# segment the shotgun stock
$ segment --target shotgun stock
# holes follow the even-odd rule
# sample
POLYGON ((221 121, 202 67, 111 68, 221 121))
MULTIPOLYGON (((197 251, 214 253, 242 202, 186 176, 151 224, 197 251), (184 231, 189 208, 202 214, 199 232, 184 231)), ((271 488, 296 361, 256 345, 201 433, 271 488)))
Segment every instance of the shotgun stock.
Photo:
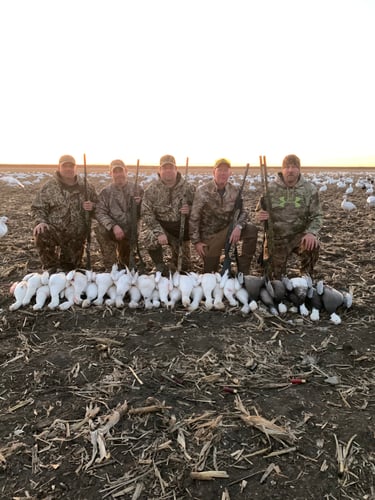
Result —
POLYGON ((232 244, 230 240, 232 232, 236 225, 240 214, 242 209, 243 202, 242 198, 242 194, 249 169, 250 165, 247 163, 242 183, 235 202, 234 209, 230 225, 229 226, 226 238, 224 249, 224 259, 221 274, 222 275, 228 270, 230 274, 231 269, 232 257, 232 249, 236 254, 236 246, 232 244))
MULTIPOLYGON (((85 210, 86 232, 86 246, 85 251, 86 249, 86 268, 91 271, 91 216, 90 212, 86 211, 85 210)), ((88 189, 87 182, 87 171, 86 158, 86 154, 83 155, 84 165, 84 191, 85 201, 89 201, 88 189)))
POLYGON ((271 198, 269 193, 268 184, 268 176, 266 160, 266 156, 259 156, 260 164, 261 176, 263 195, 263 203, 261 208, 267 211, 269 215, 268 219, 264 224, 264 230, 266 238, 264 238, 263 247, 266 239, 267 243, 268 254, 266 260, 263 255, 263 265, 265 269, 266 276, 271 277, 273 269, 272 258, 274 251, 274 241, 273 218, 272 205, 271 198))
MULTIPOLYGON (((183 255, 183 245, 185 229, 186 219, 186 214, 181 214, 180 219, 179 241, 178 249, 178 253, 177 268, 178 272, 181 272, 182 267, 183 255)), ((189 160, 188 156, 186 159, 185 172, 185 180, 187 180, 188 172, 189 160)), ((182 203, 183 204, 187 203, 186 202, 185 198, 182 203)))

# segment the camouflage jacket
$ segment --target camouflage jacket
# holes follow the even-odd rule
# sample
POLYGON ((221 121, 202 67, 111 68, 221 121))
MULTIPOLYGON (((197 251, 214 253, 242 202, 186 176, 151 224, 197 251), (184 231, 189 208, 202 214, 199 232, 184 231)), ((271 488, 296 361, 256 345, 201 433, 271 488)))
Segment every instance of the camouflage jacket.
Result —
POLYGON ((163 223, 179 223, 181 218, 180 208, 185 204, 192 205, 195 188, 184 179, 178 171, 176 184, 172 188, 168 187, 161 181, 160 176, 149 185, 145 190, 141 210, 141 216, 146 230, 150 230, 157 236, 164 233, 163 223))
MULTIPOLYGON (((61 182, 59 174, 55 172, 54 176, 43 185, 37 194, 31 206, 31 213, 34 220, 34 225, 41 223, 46 223, 52 225, 58 230, 62 230, 67 227, 74 227, 77 234, 81 234, 85 232, 86 228, 86 213, 82 206, 85 199, 85 192, 84 181, 81 177, 77 175, 77 181, 73 186, 69 186, 61 182)), ((94 187, 88 181, 87 186, 89 200, 97 202, 97 195, 94 187)))
MULTIPOLYGON (((111 230, 115 225, 119 225, 126 233, 131 228, 132 222, 132 201, 134 195, 139 196, 143 196, 143 188, 140 186, 135 186, 135 183, 129 181, 123 186, 117 186, 113 183, 103 188, 98 197, 98 202, 96 207, 95 216, 98 222, 104 226, 107 230, 111 230)), ((137 213, 139 216, 139 212, 137 209, 137 213)))
MULTIPOLYGON (((277 179, 269 185, 269 192, 272 208, 272 214, 274 237, 279 240, 288 239, 297 234, 302 233, 311 233, 317 236, 322 226, 323 219, 318 190, 312 182, 308 181, 301 175, 296 185, 291 188, 286 186, 281 173, 279 173, 277 179)), ((264 198, 262 197, 258 203, 257 210, 264 206, 264 198)))
MULTIPOLYGON (((226 184, 223 197, 219 192, 215 182, 212 180, 197 189, 194 199, 190 217, 190 225, 189 223, 191 242, 194 244, 205 240, 210 236, 222 230, 230 224, 234 215, 236 201, 240 188, 229 182, 226 184)), ((246 225, 248 218, 247 212, 242 208, 235 224, 242 228, 246 225)))

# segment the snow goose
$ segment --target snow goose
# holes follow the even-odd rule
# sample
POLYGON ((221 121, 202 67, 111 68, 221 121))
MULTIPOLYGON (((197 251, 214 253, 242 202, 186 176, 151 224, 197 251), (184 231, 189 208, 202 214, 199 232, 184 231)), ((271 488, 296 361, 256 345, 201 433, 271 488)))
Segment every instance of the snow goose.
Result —
POLYGON ((31 273, 24 278, 28 284, 27 291, 23 300, 22 306, 25 306, 29 304, 36 293, 37 289, 42 285, 48 284, 49 275, 46 270, 43 274, 37 273, 31 273))
POLYGON ((57 308, 60 302, 60 295, 64 290, 66 286, 66 274, 63 272, 59 272, 50 275, 49 279, 50 297, 51 299, 47 307, 52 310, 57 308))
POLYGON ((8 222, 8 218, 5 216, 1 216, 0 219, 0 238, 5 236, 7 234, 8 230, 7 224, 8 222))
POLYGON ((161 271, 157 271, 155 275, 155 278, 156 286, 159 292, 159 298, 160 302, 164 307, 168 307, 169 299, 169 292, 172 290, 173 286, 171 274, 169 277, 162 276, 162 275, 161 271))
POLYGON ((216 284, 220 282, 221 278, 220 273, 205 273, 200 276, 200 283, 202 287, 204 299, 205 306, 207 310, 211 310, 213 307, 213 292, 216 286, 216 284))
POLYGON ((148 274, 142 274, 137 277, 136 284, 138 288, 144 301, 144 305, 145 309, 153 309, 152 296, 153 292, 156 286, 155 278, 155 274, 146 275, 148 274))
POLYGON ((73 300, 75 304, 80 305, 82 304, 83 300, 82 296, 86 291, 87 286, 88 282, 88 278, 86 272, 77 270, 73 270, 68 272, 66 278, 67 278, 67 282, 73 286, 74 294, 73 300))
POLYGON ((104 273, 97 273, 96 275, 97 293, 97 297, 93 302, 94 305, 98 306, 103 305, 104 301, 104 297, 106 294, 108 290, 112 285, 114 283, 113 279, 112 274, 107 272, 102 272, 104 273))
POLYGON ((42 285, 37 289, 35 299, 35 303, 33 306, 33 310, 36 311, 41 310, 44 306, 47 300, 50 296, 50 289, 48 284, 44 284, 46 285, 42 285))
POLYGON ((96 274, 95 272, 90 270, 86 270, 87 280, 88 280, 85 294, 86 296, 81 305, 82 308, 86 308, 90 306, 93 301, 97 298, 98 286, 97 288, 96 278, 96 274))
POLYGON ((345 190, 345 194, 348 195, 352 194, 353 192, 353 187, 351 183, 348 188, 345 190))
POLYGON ((368 207, 372 208, 375 207, 375 197, 373 194, 372 196, 368 196, 366 202, 368 207))
POLYGON ((226 279, 223 289, 224 295, 227 300, 232 307, 236 307, 238 306, 238 302, 235 297, 236 293, 241 287, 238 277, 233 277, 226 279))
POLYGON ((16 300, 13 304, 10 305, 9 309, 10 311, 14 311, 21 307, 22 305, 23 299, 26 294, 27 290, 28 284, 26 280, 22 280, 19 282, 14 282, 10 289, 10 293, 13 295, 16 300))
POLYGON ((288 292, 287 297, 292 303, 292 304, 298 308, 299 312, 302 316, 308 316, 309 312, 305 304, 307 297, 311 292, 310 290, 312 286, 311 279, 310 277, 305 276, 303 277, 295 277, 290 279, 290 283, 292 284, 293 290, 288 292))
POLYGON ((344 211, 349 212, 350 212, 356 209, 356 205, 354 203, 347 200, 347 196, 345 195, 344 194, 343 200, 341 204, 341 207, 344 211))
POLYGON ((190 304, 187 309, 191 312, 197 310, 203 297, 203 290, 201 286, 202 285, 198 285, 193 288, 191 295, 192 296, 192 300, 190 304))

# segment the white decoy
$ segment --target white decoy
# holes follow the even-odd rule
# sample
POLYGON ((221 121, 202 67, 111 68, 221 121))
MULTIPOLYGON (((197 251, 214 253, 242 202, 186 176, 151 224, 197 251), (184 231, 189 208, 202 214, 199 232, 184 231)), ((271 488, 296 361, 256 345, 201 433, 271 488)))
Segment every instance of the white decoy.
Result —
POLYGON ((327 184, 323 184, 319 189, 319 192, 323 192, 327 191, 327 184))
POLYGON ((22 280, 19 282, 14 282, 10 289, 10 293, 15 297, 16 300, 17 301, 10 305, 9 309, 10 311, 14 311, 21 307, 22 305, 23 299, 26 294, 27 290, 28 284, 26 280, 22 280))
POLYGON ((366 202, 367 206, 371 208, 375 207, 375 196, 371 195, 373 196, 368 196, 366 200, 366 202))
POLYGON ((49 281, 50 295, 51 299, 47 307, 52 310, 57 308, 60 302, 60 295, 64 290, 66 286, 66 275, 63 271, 49 275, 49 281))
POLYGON ((18 187, 25 188, 25 187, 19 180, 14 177, 10 176, 1 176, 0 179, 0 181, 4 182, 9 186, 13 186, 18 187))
POLYGON ((37 289, 35 299, 35 304, 33 305, 33 309, 34 311, 41 310, 44 306, 47 300, 50 296, 50 289, 48 284, 44 284, 46 285, 42 285, 37 289))
POLYGON ((357 208, 356 205, 352 202, 348 201, 346 195, 344 195, 343 200, 341 204, 341 208, 346 211, 349 212, 350 212, 356 209, 357 208))
POLYGON ((0 238, 5 236, 7 234, 8 230, 7 224, 8 222, 8 218, 5 216, 1 216, 0 219, 0 238))
POLYGON ((348 188, 345 190, 345 194, 348 195, 353 193, 353 187, 351 183, 348 188))

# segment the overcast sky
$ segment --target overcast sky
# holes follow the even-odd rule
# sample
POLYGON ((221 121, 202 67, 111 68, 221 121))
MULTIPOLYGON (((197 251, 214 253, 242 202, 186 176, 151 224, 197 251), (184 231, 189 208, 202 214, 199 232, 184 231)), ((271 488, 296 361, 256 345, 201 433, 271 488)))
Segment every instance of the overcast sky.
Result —
POLYGON ((0 163, 56 163, 61 154, 73 154, 80 164, 86 152, 88 163, 108 163, 117 156, 132 165, 139 158, 143 164, 154 164, 166 153, 175 155, 178 163, 183 164, 188 155, 191 164, 211 165, 219 157, 227 157, 235 164, 259 164, 259 155, 267 155, 268 165, 279 165, 286 154, 294 153, 300 156, 303 165, 375 165, 375 63, 375 0, 93 0, 1 0, 0 7, 1 78, 0 163))

